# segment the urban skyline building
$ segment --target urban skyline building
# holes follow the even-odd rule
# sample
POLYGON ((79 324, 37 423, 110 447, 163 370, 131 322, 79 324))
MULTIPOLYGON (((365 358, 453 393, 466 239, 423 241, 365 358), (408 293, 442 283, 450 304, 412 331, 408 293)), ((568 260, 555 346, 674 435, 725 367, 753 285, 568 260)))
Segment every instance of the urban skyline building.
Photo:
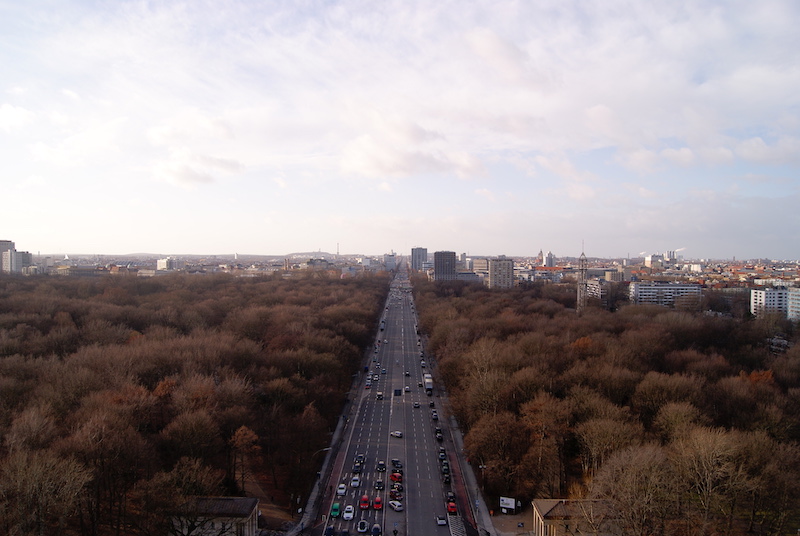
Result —
POLYGON ((488 287, 492 289, 509 289, 514 287, 514 260, 503 255, 496 258, 490 258, 488 261, 488 287))
POLYGON ((423 270, 423 266, 428 260, 428 255, 427 248, 420 247, 416 247, 411 249, 411 266, 412 270, 419 271, 423 270))
POLYGON ((456 262, 456 253, 452 251, 438 251, 434 253, 434 275, 433 279, 436 281, 451 281, 457 279, 456 262))

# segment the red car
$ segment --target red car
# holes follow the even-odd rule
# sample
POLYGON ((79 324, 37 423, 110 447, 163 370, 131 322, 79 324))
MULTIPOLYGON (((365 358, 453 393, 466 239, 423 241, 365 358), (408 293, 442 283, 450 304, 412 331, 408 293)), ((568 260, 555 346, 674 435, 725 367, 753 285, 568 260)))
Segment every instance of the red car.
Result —
POLYGON ((394 482, 402 482, 403 480, 403 475, 395 472, 390 475, 390 479, 394 482))
POLYGON ((447 503, 447 510, 448 514, 457 514, 457 508, 455 503, 454 502, 451 502, 447 503))
POLYGON ((361 497, 359 504, 359 508, 363 510, 371 508, 370 507, 370 501, 367 495, 365 495, 361 497))
POLYGON ((373 508, 376 510, 381 510, 382 508, 382 502, 381 497, 376 497, 373 501, 373 508))

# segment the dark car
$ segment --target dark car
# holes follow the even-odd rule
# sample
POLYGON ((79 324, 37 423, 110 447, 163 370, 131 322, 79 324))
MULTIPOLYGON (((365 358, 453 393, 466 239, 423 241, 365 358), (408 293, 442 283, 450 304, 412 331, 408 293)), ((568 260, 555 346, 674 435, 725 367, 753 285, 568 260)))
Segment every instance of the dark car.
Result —
POLYGON ((382 528, 381 528, 380 524, 376 523, 372 526, 371 532, 372 536, 381 536, 382 532, 382 528))
POLYGON ((451 478, 449 474, 444 474, 442 479, 444 484, 450 484, 451 482, 451 478))
POLYGON ((454 493, 451 491, 447 491, 446 495, 448 503, 449 502, 454 502, 456 501, 456 497, 454 493))
POLYGON ((362 464, 358 462, 354 463, 352 470, 353 473, 361 473, 362 471, 362 464))
POLYGON ((391 462, 392 466, 396 468, 402 468, 403 466, 402 462, 399 459, 395 458, 391 460, 391 462))

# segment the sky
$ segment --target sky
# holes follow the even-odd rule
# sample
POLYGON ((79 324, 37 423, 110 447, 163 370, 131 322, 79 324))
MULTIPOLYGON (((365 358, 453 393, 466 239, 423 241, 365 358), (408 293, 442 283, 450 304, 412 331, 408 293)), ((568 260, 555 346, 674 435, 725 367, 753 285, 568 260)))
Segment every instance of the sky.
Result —
POLYGON ((0 239, 15 241, 17 250, 53 254, 282 254, 303 251, 379 254, 419 247, 478 255, 533 256, 541 250, 560 256, 623 257, 677 250, 688 259, 800 259, 800 3, 795 1, 493 0, 270 1, 0 0, 0 239))

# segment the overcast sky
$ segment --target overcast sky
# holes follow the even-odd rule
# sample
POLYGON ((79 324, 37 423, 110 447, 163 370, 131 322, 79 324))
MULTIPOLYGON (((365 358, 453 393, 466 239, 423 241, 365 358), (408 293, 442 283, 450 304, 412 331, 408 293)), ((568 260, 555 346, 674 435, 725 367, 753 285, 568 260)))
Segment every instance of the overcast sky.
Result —
POLYGON ((611 257, 679 250, 688 258, 800 258, 800 3, 793 1, 496 1, 138 1, 0 1, 0 239, 15 240, 17 249, 45 253, 279 254, 313 250, 372 253, 407 252, 415 246, 474 254, 535 255, 541 248, 558 256, 580 255, 611 257))

